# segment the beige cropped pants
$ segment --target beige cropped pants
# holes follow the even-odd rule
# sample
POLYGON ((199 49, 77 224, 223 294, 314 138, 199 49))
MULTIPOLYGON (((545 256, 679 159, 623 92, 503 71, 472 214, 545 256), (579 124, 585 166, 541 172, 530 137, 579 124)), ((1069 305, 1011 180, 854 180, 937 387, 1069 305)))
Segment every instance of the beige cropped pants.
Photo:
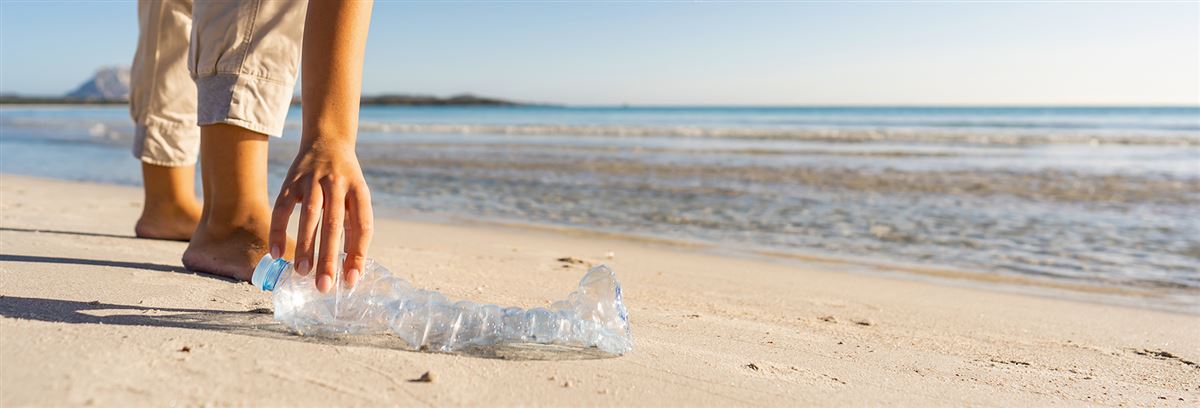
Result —
POLYGON ((276 137, 281 135, 293 94, 300 61, 302 36, 307 2, 299 0, 196 0, 139 0, 138 5, 139 38, 131 72, 130 114, 137 125, 132 154, 143 162, 163 166, 182 166, 194 164, 198 158, 200 141, 200 125, 229 124, 276 137))

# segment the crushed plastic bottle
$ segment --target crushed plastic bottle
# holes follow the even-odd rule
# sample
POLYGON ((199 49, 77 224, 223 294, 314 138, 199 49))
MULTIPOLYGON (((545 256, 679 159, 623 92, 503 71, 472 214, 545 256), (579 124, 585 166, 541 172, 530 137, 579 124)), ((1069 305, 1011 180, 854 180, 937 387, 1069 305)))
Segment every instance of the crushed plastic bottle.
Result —
POLYGON ((623 303, 620 286, 613 271, 605 265, 593 267, 583 276, 576 291, 547 308, 524 309, 477 303, 465 300, 453 302, 438 292, 415 288, 405 279, 392 275, 388 269, 368 258, 361 279, 351 289, 339 284, 327 294, 320 294, 313 279, 299 276, 289 262, 266 255, 259 262, 252 276, 252 284, 266 291, 273 291, 274 318, 299 334, 391 334, 403 340, 410 349, 452 353, 467 350, 510 345, 552 345, 575 349, 595 349, 605 354, 620 355, 632 351, 633 343, 627 313, 623 303))

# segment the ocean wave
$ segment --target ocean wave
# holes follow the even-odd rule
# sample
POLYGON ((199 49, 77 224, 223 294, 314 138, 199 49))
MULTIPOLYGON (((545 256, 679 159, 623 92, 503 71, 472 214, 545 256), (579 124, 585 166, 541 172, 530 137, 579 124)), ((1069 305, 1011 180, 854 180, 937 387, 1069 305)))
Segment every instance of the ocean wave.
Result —
POLYGON ((994 118, 964 119, 920 118, 857 118, 846 120, 784 120, 763 122, 768 125, 799 127, 895 128, 971 129, 975 130, 998 129, 1021 129, 1030 131, 1045 130, 1112 131, 1155 131, 1200 132, 1200 118, 1196 121, 1160 121, 1129 119, 1087 118, 1079 120, 1046 120, 994 118))
POLYGON ((613 137, 737 138, 851 143, 884 142, 948 143, 987 145, 1087 144, 1160 145, 1200 146, 1200 133, 1154 132, 1066 132, 999 130, 988 131, 972 130, 886 128, 866 129, 825 128, 821 129, 735 128, 688 126, 571 125, 543 124, 504 125, 488 124, 433 124, 374 122, 362 122, 359 131, 387 133, 540 135, 559 135, 613 137))
MULTIPOLYGON (((628 138, 661 137, 678 138, 747 139, 840 143, 897 142, 1009 146, 1056 144, 1098 145, 1102 144, 1117 145, 1200 146, 1200 132, 1186 125, 1179 130, 1161 128, 1130 130, 1115 128, 1082 128, 1072 129, 1051 127, 1033 128, 1019 126, 959 127, 858 126, 792 127, 733 127, 698 125, 648 125, 626 124, 602 125, 576 124, 538 124, 412 123, 367 120, 360 123, 360 131, 394 134, 424 134, 568 136, 628 138)), ((41 130, 106 139, 129 140, 133 132, 133 124, 125 118, 0 117, 0 128, 7 130, 41 130)), ((300 130, 300 121, 292 120, 287 123, 288 131, 300 130)), ((4 132, 7 139, 17 132, 4 132)))

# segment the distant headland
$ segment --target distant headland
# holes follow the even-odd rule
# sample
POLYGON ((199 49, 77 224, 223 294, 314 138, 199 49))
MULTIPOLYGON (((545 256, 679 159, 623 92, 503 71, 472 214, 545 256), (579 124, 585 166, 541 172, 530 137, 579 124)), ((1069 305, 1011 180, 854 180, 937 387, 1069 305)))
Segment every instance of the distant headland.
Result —
MULTIPOLYGON (((513 107, 528 106, 556 106, 549 104, 539 104, 519 102, 495 98, 483 97, 467 94, 444 97, 421 95, 384 94, 363 96, 361 104, 365 106, 509 106, 513 107)), ((122 105, 128 103, 128 99, 85 98, 65 96, 58 97, 48 96, 28 96, 9 94, 0 94, 0 105, 122 105)), ((292 101, 294 105, 298 105, 302 102, 298 98, 292 101)))
MULTIPOLYGON (((74 90, 62 96, 35 96, 12 94, 0 94, 0 104, 14 105, 18 104, 63 105, 115 105, 128 104, 129 98, 130 70, 126 67, 101 67, 93 76, 74 90)), ((528 103, 468 94, 462 94, 445 97, 426 95, 392 94, 363 95, 361 102, 364 106, 538 106, 551 106, 546 104, 528 103)), ((301 104, 298 97, 293 100, 293 104, 301 104)))

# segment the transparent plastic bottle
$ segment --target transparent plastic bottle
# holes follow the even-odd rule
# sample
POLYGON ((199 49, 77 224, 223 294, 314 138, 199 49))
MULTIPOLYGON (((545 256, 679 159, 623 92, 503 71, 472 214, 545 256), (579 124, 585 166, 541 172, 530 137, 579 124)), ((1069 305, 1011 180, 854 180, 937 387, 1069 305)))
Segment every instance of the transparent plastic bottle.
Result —
POLYGON ((524 309, 463 301, 451 301, 438 292, 414 288, 411 283, 371 260, 367 260, 362 277, 351 289, 338 284, 328 293, 322 294, 315 288, 315 279, 298 276, 289 262, 266 255, 259 262, 252 276, 252 284, 264 290, 273 292, 274 318, 300 334, 391 334, 403 340, 410 349, 452 352, 506 345, 533 344, 553 345, 584 349, 594 348, 606 354, 619 355, 631 352, 633 344, 627 313, 623 303, 620 286, 613 271, 605 265, 593 267, 582 278, 576 291, 547 308, 524 309))

